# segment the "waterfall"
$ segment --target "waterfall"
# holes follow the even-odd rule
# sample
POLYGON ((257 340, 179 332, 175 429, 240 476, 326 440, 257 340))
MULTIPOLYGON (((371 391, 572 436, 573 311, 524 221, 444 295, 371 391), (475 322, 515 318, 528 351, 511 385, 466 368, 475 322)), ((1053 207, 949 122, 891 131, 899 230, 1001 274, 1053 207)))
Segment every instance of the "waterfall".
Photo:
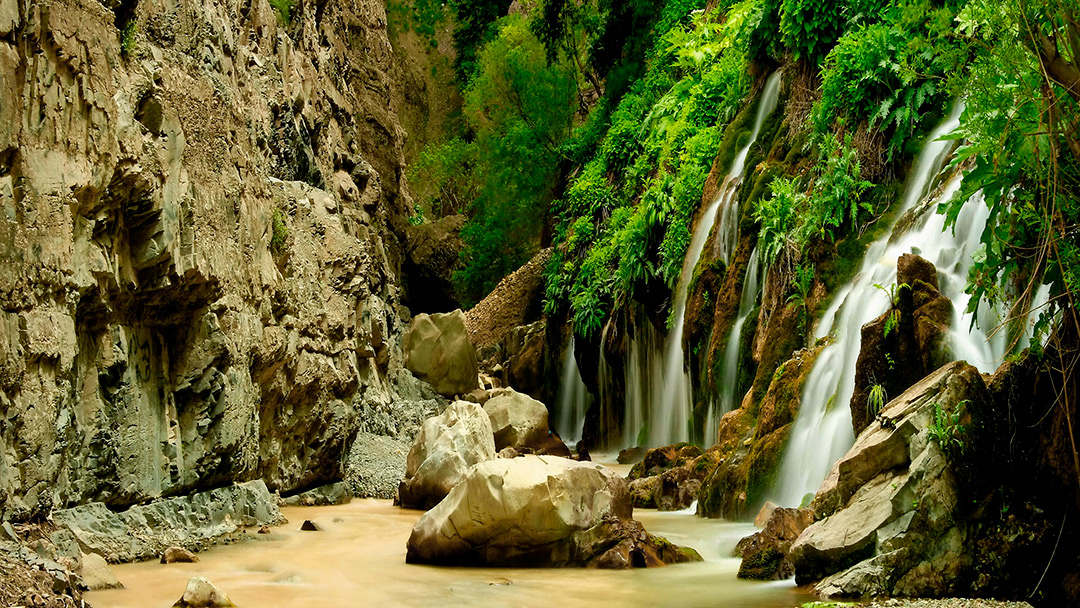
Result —
MULTIPOLYGON (((884 313, 889 307, 889 297, 873 285, 893 285, 897 278, 896 263, 900 254, 913 252, 937 266, 940 292, 954 302, 954 317, 950 334, 950 345, 957 358, 964 359, 984 372, 993 370, 1005 353, 1005 332, 989 340, 978 327, 971 328, 971 316, 965 312, 969 297, 964 292, 968 271, 990 212, 978 194, 963 207, 955 226, 955 235, 944 230, 944 216, 936 213, 936 203, 950 198, 960 187, 961 176, 956 175, 906 232, 892 231, 870 246, 856 278, 839 292, 817 326, 814 338, 834 334, 834 341, 819 354, 803 388, 800 408, 779 473, 777 493, 778 504, 798 506, 805 495, 816 491, 835 461, 847 451, 854 441, 849 405, 854 389, 855 368, 861 345, 861 326, 884 313)), ((949 143, 937 140, 957 127, 961 110, 959 105, 929 137, 915 164, 905 192, 901 214, 915 207, 925 197, 934 177, 939 174, 950 149, 949 143)), ((998 323, 995 311, 983 308, 978 317, 983 328, 994 328, 998 323)))
POLYGON ((741 336, 744 324, 759 303, 763 274, 759 259, 758 249, 755 247, 749 260, 740 298, 740 304, 736 319, 731 329, 723 354, 723 364, 720 385, 721 395, 719 416, 731 411, 739 406, 741 395, 737 394, 738 386, 738 364, 741 352, 741 336))
POLYGON ((563 441, 571 445, 576 443, 582 436, 582 428, 586 412, 591 403, 591 398, 583 381, 575 357, 575 341, 572 336, 565 352, 559 390, 556 401, 556 429, 563 441))
POLYGON ((663 336, 647 322, 639 323, 632 336, 626 363, 626 411, 623 428, 623 444, 655 446, 690 440, 691 436, 692 389, 690 372, 686 369, 683 348, 683 327, 690 282, 718 215, 722 211, 721 228, 717 237, 722 258, 728 263, 738 236, 738 193, 750 147, 754 143, 765 120, 775 109, 778 100, 781 74, 778 70, 768 78, 762 92, 749 141, 737 154, 718 194, 706 208, 693 233, 676 288, 671 329, 664 346, 663 336))

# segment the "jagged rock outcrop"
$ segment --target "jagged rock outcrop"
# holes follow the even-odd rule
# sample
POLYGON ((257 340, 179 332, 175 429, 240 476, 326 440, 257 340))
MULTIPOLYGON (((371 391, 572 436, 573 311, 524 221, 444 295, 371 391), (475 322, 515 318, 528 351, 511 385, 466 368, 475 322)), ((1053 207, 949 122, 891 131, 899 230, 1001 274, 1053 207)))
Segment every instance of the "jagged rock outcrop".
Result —
POLYGON ((963 477, 957 471, 968 461, 993 462, 996 445, 980 444, 995 434, 988 429, 976 427, 995 424, 987 419, 989 394, 977 369, 958 361, 941 368, 892 401, 858 438, 846 455, 838 461, 816 495, 812 507, 818 520, 801 533, 789 551, 799 583, 820 580, 814 590, 825 596, 895 595, 932 597, 962 593, 973 563, 973 522, 965 517, 961 496, 963 477))
POLYGON ((24 519, 76 504, 99 501, 118 509, 149 500, 261 477, 274 491, 300 489, 342 478, 342 456, 368 415, 385 412, 396 398, 388 376, 401 367, 397 284, 409 198, 403 178, 405 134, 393 112, 404 103, 391 81, 401 70, 387 36, 384 4, 374 0, 298 4, 286 23, 267 2, 100 3, 92 0, 58 0, 46 3, 4 1, 0 31, 0 417, 0 518, 24 519))
POLYGON ((157 558, 168 548, 178 546, 197 549, 245 526, 277 525, 284 521, 273 498, 261 479, 182 497, 173 498, 133 507, 123 512, 113 512, 102 503, 92 503, 54 512, 53 519, 60 527, 71 531, 81 547, 99 554, 110 561, 123 562, 157 558))
POLYGON ((794 567, 788 558, 791 545, 813 520, 813 513, 808 509, 782 508, 768 502, 755 520, 755 525, 761 525, 762 530, 741 540, 736 546, 735 555, 742 559, 737 577, 742 578, 760 580, 778 580, 788 578, 794 574, 794 567), (758 524, 759 519, 765 520, 758 524))
POLYGON ((420 314, 414 317, 410 326, 404 337, 405 366, 419 378, 429 383, 443 396, 452 396, 468 393, 478 387, 478 371, 475 348, 469 340, 466 328, 465 316, 459 309, 450 313, 420 314))
POLYGON ((437 504, 455 487, 461 483, 472 465, 495 458, 495 443, 489 416, 478 404, 462 401, 455 401, 441 414, 425 421, 408 454, 405 476, 398 489, 398 501, 403 507, 428 509, 437 504))
POLYGON ((953 303, 939 292, 936 267, 928 261, 914 254, 902 254, 897 261, 898 278, 896 286, 889 286, 894 301, 888 311, 861 328, 861 347, 856 366, 854 391, 849 404, 856 436, 864 430, 875 415, 869 398, 873 385, 880 385, 887 395, 898 395, 949 360, 946 340, 953 313, 953 303))
POLYGON ((499 566, 585 566, 619 568, 654 566, 701 559, 693 550, 682 549, 644 531, 640 524, 631 519, 632 512, 626 480, 602 466, 559 458, 535 456, 487 461, 471 469, 467 476, 440 504, 420 517, 408 541, 407 562, 416 563, 499 566))

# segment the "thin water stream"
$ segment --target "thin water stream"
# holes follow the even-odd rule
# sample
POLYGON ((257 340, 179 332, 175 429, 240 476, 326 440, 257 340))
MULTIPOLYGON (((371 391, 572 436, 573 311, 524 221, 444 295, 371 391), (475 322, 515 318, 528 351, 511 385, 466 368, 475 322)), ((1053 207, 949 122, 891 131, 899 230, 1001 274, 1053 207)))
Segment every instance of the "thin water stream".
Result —
POLYGON ((582 438, 583 426, 585 415, 592 401, 591 397, 581 376, 575 357, 575 341, 572 336, 564 354, 563 368, 561 374, 559 390, 556 401, 556 429, 563 441, 570 445, 574 445, 582 438))
POLYGON ((622 436, 624 445, 660 446, 691 439, 692 378, 685 366, 683 347, 683 329, 690 281, 719 215, 720 228, 716 237, 722 260, 729 261, 738 238, 738 194, 745 171, 745 160, 765 121, 775 109, 778 101, 781 74, 778 70, 768 78, 762 92, 749 141, 738 151, 717 196, 705 209, 692 235, 676 289, 670 333, 665 340, 649 323, 642 323, 633 332, 626 364, 626 409, 622 436))
POLYGON ((149 562, 113 566, 125 589, 87 593, 87 600, 97 608, 168 608, 179 598, 190 576, 205 576, 229 595, 238 606, 277 606, 291 608, 350 608, 358 606, 499 606, 558 606, 565 608, 592 606, 654 606, 752 608, 790 608, 813 599, 791 581, 766 583, 737 580, 738 560, 728 556, 738 539, 753 531, 752 526, 698 518, 691 514, 636 510, 635 515, 650 531, 667 536, 671 541, 695 547, 708 561, 643 570, 615 571, 571 568, 539 569, 462 568, 409 565, 405 563, 405 543, 420 512, 393 507, 389 501, 365 499, 334 507, 295 507, 282 509, 290 523, 254 540, 201 552, 199 563, 163 565, 149 562), (319 532, 298 532, 299 523, 310 518, 325 528, 319 532))

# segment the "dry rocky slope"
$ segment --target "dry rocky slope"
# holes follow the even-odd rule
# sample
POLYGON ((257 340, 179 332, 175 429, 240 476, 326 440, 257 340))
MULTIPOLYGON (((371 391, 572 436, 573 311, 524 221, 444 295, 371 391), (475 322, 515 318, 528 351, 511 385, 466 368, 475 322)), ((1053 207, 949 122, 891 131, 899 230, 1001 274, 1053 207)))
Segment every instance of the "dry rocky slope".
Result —
POLYGON ((0 518, 22 520, 60 508, 99 500, 114 508, 260 478, 273 491, 289 492, 342 478, 345 456, 357 431, 386 435, 410 434, 429 411, 410 414, 397 395, 424 393, 401 367, 399 339, 409 313, 399 306, 405 217, 411 202, 403 176, 406 131, 396 117, 424 91, 399 87, 407 68, 388 40, 384 5, 378 0, 319 1, 295 6, 291 21, 285 24, 265 0, 221 0, 160 3, 107 0, 0 0, 0 420, 0 518))

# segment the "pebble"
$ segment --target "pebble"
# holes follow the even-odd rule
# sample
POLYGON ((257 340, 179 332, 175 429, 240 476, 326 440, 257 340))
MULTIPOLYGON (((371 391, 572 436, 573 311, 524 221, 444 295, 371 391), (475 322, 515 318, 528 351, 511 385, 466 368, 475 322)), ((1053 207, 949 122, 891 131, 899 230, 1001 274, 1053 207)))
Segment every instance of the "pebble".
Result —
POLYGON ((864 608, 1033 608, 1028 602, 1005 601, 978 599, 951 598, 941 599, 902 599, 893 598, 885 600, 881 600, 870 603, 864 608))

